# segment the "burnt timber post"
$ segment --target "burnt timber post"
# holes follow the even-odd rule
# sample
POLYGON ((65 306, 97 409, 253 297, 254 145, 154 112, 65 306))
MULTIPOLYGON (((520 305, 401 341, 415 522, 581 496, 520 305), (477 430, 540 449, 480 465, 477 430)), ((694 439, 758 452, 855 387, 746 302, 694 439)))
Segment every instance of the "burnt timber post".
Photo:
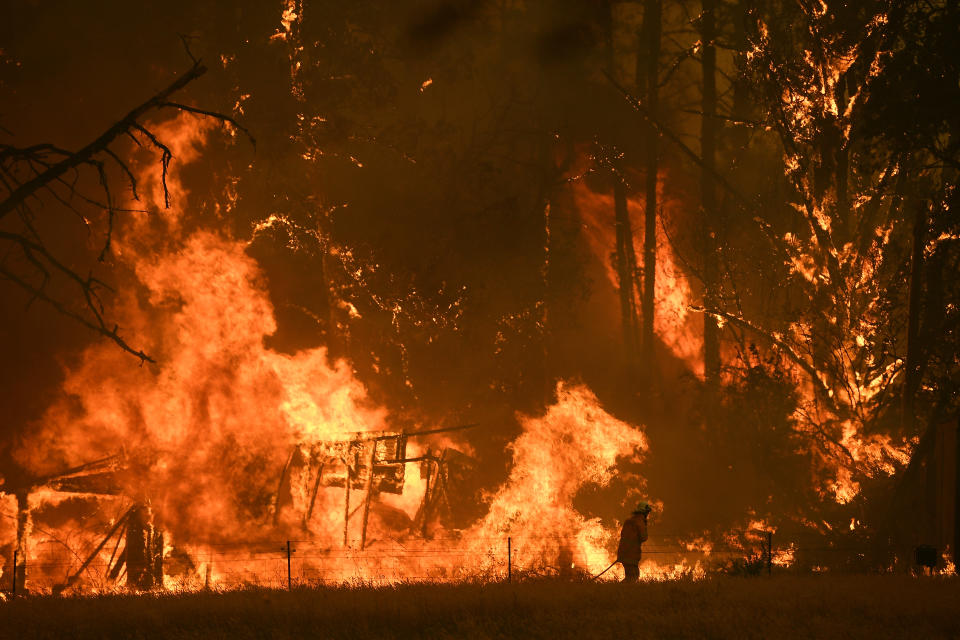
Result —
POLYGON ((287 539, 286 544, 286 549, 287 571, 287 581, 288 591, 292 591, 291 565, 291 541, 287 539))
POLYGON ((768 530, 767 533, 767 572, 769 576, 772 572, 772 531, 768 530))
POLYGON ((281 496, 283 491, 284 485, 288 479, 291 466, 298 450, 295 448, 291 452, 286 461, 282 470, 276 493, 274 496, 274 505, 273 524, 277 525, 280 517, 281 503, 281 496))
POLYGON ((367 530, 372 494, 374 490, 374 466, 376 458, 376 441, 371 443, 371 451, 369 461, 368 475, 366 481, 366 493, 364 505, 362 521, 361 544, 361 551, 365 548, 367 534, 367 530))
POLYGON ((304 529, 307 529, 313 513, 318 492, 321 485, 325 463, 321 462, 315 480, 312 490, 308 510, 304 518, 303 523, 304 529))
POLYGON ((423 538, 426 538, 428 533, 429 509, 431 498, 431 479, 433 472, 433 467, 431 455, 431 450, 428 448, 423 464, 426 466, 426 481, 425 488, 422 511, 422 527, 421 534, 423 538))
POLYGON ((164 537, 162 532, 154 526, 153 538, 151 548, 151 566, 153 582, 156 587, 164 587, 163 577, 164 573, 163 567, 164 551, 164 537))
POLYGON ((147 590, 163 584, 163 535, 153 527, 151 510, 146 504, 137 504, 130 510, 127 522, 124 557, 127 569, 127 584, 130 589, 147 590))
POLYGON ((343 546, 348 547, 349 520, 350 516, 350 487, 352 479, 351 466, 346 462, 345 492, 344 513, 343 546))
POLYGON ((148 589, 153 586, 149 569, 149 547, 152 536, 149 528, 147 515, 142 505, 136 505, 131 510, 126 531, 125 552, 125 559, 127 567, 127 584, 129 588, 138 589, 148 589))

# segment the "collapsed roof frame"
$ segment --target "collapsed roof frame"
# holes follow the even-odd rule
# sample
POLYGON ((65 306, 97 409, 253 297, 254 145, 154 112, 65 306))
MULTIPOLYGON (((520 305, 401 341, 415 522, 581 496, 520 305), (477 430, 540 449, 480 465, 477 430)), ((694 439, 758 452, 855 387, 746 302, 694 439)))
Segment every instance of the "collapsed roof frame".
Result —
POLYGON ((362 508, 360 550, 366 548, 370 508, 376 495, 382 492, 402 494, 406 464, 419 462, 427 468, 420 471, 426 480, 426 487, 416 519, 420 522, 421 535, 426 537, 431 506, 446 496, 447 462, 446 450, 435 456, 429 448, 424 456, 406 457, 407 439, 474 428, 478 423, 464 425, 407 432, 364 432, 352 434, 350 440, 320 441, 308 444, 299 443, 293 447, 282 469, 274 498, 274 525, 279 524, 285 497, 291 493, 291 476, 296 468, 304 468, 309 475, 312 466, 316 466, 310 486, 308 505, 302 515, 301 525, 306 531, 314 510, 320 486, 344 488, 343 547, 350 547, 350 519, 362 508), (351 489, 363 489, 364 495, 363 502, 351 511, 351 489), (343 468, 342 473, 324 474, 331 468, 343 468))

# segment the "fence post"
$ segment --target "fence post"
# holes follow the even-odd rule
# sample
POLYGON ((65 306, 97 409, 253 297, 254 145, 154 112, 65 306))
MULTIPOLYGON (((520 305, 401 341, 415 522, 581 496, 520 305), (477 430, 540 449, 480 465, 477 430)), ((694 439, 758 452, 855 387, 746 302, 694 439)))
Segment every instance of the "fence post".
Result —
POLYGON ((512 538, 508 536, 508 583, 512 582, 512 538))
POLYGON ((772 571, 772 531, 768 530, 767 535, 767 563, 768 575, 771 575, 772 571))
POLYGON ((13 556, 13 562, 12 585, 12 597, 16 598, 17 593, 16 591, 17 573, 18 553, 18 549, 14 547, 13 556))
POLYGON ((288 585, 288 591, 292 591, 291 578, 291 544, 290 540, 287 540, 286 543, 287 571, 288 585))

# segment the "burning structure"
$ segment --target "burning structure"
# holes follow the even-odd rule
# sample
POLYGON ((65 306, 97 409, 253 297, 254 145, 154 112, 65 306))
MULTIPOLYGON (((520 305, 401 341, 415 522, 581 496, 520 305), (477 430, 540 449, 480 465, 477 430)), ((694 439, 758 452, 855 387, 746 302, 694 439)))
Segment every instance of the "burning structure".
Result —
POLYGON ((76 43, 73 24, 92 19, 67 7, 36 22, 29 9, 12 8, 0 90, 10 94, 0 153, 0 273, 4 294, 4 406, 11 407, 0 451, 2 584, 35 590, 194 587, 264 576, 261 550, 295 539, 302 565, 335 580, 500 575, 505 539, 518 568, 557 574, 594 572, 607 565, 624 507, 648 490, 659 503, 650 535, 669 533, 680 553, 644 565, 648 577, 691 573, 700 557, 776 535, 784 548, 765 552, 768 565, 902 568, 916 545, 934 544, 941 559, 957 552, 949 532, 950 436, 936 425, 955 424, 960 326, 956 206, 958 73, 950 49, 960 18, 947 2, 798 3, 614 2, 400 3, 285 1, 272 6, 243 1, 228 12, 203 2, 165 2, 149 26, 120 24, 130 12, 118 6, 83 33, 106 29, 99 42, 134 44, 172 23, 196 25, 162 51, 125 56, 76 43), (42 72, 50 55, 124 78, 97 100, 91 87, 42 72), (890 524, 906 503, 929 531, 890 524), (59 118, 66 91, 83 117, 59 118), (439 433, 428 425, 469 423, 477 428, 439 433), (124 115, 115 104, 145 100, 124 115))
MULTIPOLYGON (((273 498, 273 523, 276 528, 295 510, 305 534, 309 535, 311 522, 320 492, 331 487, 343 488, 343 548, 357 543, 351 533, 351 518, 361 512, 359 550, 366 548, 370 510, 380 493, 403 494, 406 465, 418 463, 425 485, 420 505, 410 526, 426 539, 431 519, 437 516, 446 502, 451 473, 458 474, 470 466, 469 457, 447 448, 435 453, 430 449, 416 458, 406 458, 407 438, 452 431, 463 428, 454 427, 410 434, 396 433, 366 433, 341 440, 296 445, 279 474, 279 483, 273 498), (351 505, 351 490, 361 492, 356 505, 351 505), (297 486, 305 483, 310 487, 306 492, 297 486), (298 496, 308 497, 306 502, 298 501, 298 496)), ((124 494, 130 482, 123 477, 150 472, 136 460, 122 452, 42 478, 9 478, 2 488, 16 499, 16 533, 15 552, 20 561, 17 565, 19 584, 25 584, 31 549, 29 543, 31 530, 42 531, 44 523, 30 494, 41 494, 40 500, 74 502, 73 508, 96 512, 104 501, 122 500, 125 510, 111 521, 109 529, 85 556, 77 557, 77 566, 61 565, 56 568, 70 567, 65 571, 51 571, 48 562, 37 573, 61 574, 62 580, 49 585, 54 593, 62 593, 84 583, 85 574, 92 564, 99 567, 100 588, 120 581, 128 587, 147 590, 164 586, 164 561, 172 549, 166 547, 163 531, 154 520, 150 496, 124 494)), ((190 555, 182 552, 171 557, 179 560, 190 555)))
POLYGON ((321 488, 343 487, 343 547, 351 543, 350 529, 351 517, 362 508, 362 521, 359 548, 365 549, 370 509, 378 493, 402 495, 407 464, 417 463, 420 467, 420 477, 425 483, 422 500, 414 518, 426 538, 430 519, 447 500, 447 489, 452 465, 458 473, 471 466, 469 457, 453 449, 445 448, 435 453, 428 447, 424 453, 415 457, 407 457, 408 438, 449 432, 464 428, 452 427, 408 433, 374 433, 356 434, 348 440, 298 444, 291 453, 281 473, 274 504, 274 522, 279 523, 284 509, 291 508, 301 513, 303 528, 308 531, 321 488), (351 490, 363 490, 362 501, 351 510, 351 490), (307 497, 304 504, 298 504, 297 494, 307 497))

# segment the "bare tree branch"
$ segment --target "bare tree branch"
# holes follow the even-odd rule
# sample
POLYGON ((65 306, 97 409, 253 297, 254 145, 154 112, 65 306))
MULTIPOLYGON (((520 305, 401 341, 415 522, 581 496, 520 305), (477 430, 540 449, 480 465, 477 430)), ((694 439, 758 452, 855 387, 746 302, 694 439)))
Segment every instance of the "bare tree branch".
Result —
POLYGON ((158 106, 173 108, 182 111, 214 118, 229 124, 246 135, 254 148, 256 145, 256 141, 250 131, 233 118, 227 115, 216 112, 193 107, 175 102, 167 102, 158 106))
POLYGON ((20 231, 0 231, 0 239, 19 249, 28 266, 36 271, 32 276, 19 268, 13 269, 5 262, 0 264, 0 274, 30 294, 33 300, 43 300, 61 313, 113 341, 124 350, 144 361, 155 362, 146 353, 131 346, 118 333, 118 326, 108 326, 100 293, 111 288, 92 274, 82 275, 59 259, 48 249, 33 223, 32 200, 43 204, 42 193, 74 212, 89 229, 89 219, 77 208, 78 201, 106 211, 107 216, 104 243, 97 260, 103 262, 111 248, 116 213, 132 210, 117 207, 108 177, 107 164, 110 160, 117 164, 130 186, 134 200, 139 200, 138 181, 130 166, 109 146, 120 137, 127 136, 139 147, 144 146, 137 134, 142 135, 161 155, 162 178, 165 206, 170 207, 170 196, 167 184, 168 167, 173 155, 169 147, 141 121, 150 113, 162 109, 173 109, 216 119, 244 133, 255 147, 255 141, 251 133, 231 116, 171 101, 170 97, 207 71, 202 63, 191 55, 192 66, 163 89, 130 111, 83 148, 74 152, 45 143, 26 147, 0 145, 0 185, 8 192, 0 203, 0 221, 16 210, 24 228, 20 231), (47 286, 55 276, 64 277, 78 289, 84 302, 82 309, 74 309, 48 292, 47 286), (100 202, 77 187, 83 167, 96 172, 105 201, 100 202))
POLYGON ((763 338, 778 348, 792 361, 807 373, 818 392, 831 408, 836 410, 836 406, 830 394, 830 390, 822 380, 813 365, 808 362, 794 351, 788 344, 773 334, 755 325, 744 319, 729 313, 715 309, 710 309, 700 306, 689 306, 691 310, 700 313, 709 314, 722 321, 726 321, 736 326, 749 331, 763 338))
POLYGON ((85 147, 65 158, 37 176, 19 187, 0 203, 0 220, 21 205, 32 195, 41 188, 69 170, 87 162, 103 150, 117 138, 133 129, 140 127, 139 119, 149 112, 156 109, 162 104, 166 103, 169 96, 175 93, 206 72, 207 68, 198 61, 186 72, 164 89, 145 102, 137 106, 85 147))
POLYGON ((112 330, 101 324, 94 324, 80 314, 70 310, 58 300, 48 295, 42 288, 32 285, 1 265, 0 274, 9 279, 23 289, 31 293, 34 297, 49 304, 61 314, 76 321, 90 329, 112 340, 123 350, 137 357, 143 362, 155 363, 156 361, 144 352, 136 349, 119 336, 116 325, 112 330))

